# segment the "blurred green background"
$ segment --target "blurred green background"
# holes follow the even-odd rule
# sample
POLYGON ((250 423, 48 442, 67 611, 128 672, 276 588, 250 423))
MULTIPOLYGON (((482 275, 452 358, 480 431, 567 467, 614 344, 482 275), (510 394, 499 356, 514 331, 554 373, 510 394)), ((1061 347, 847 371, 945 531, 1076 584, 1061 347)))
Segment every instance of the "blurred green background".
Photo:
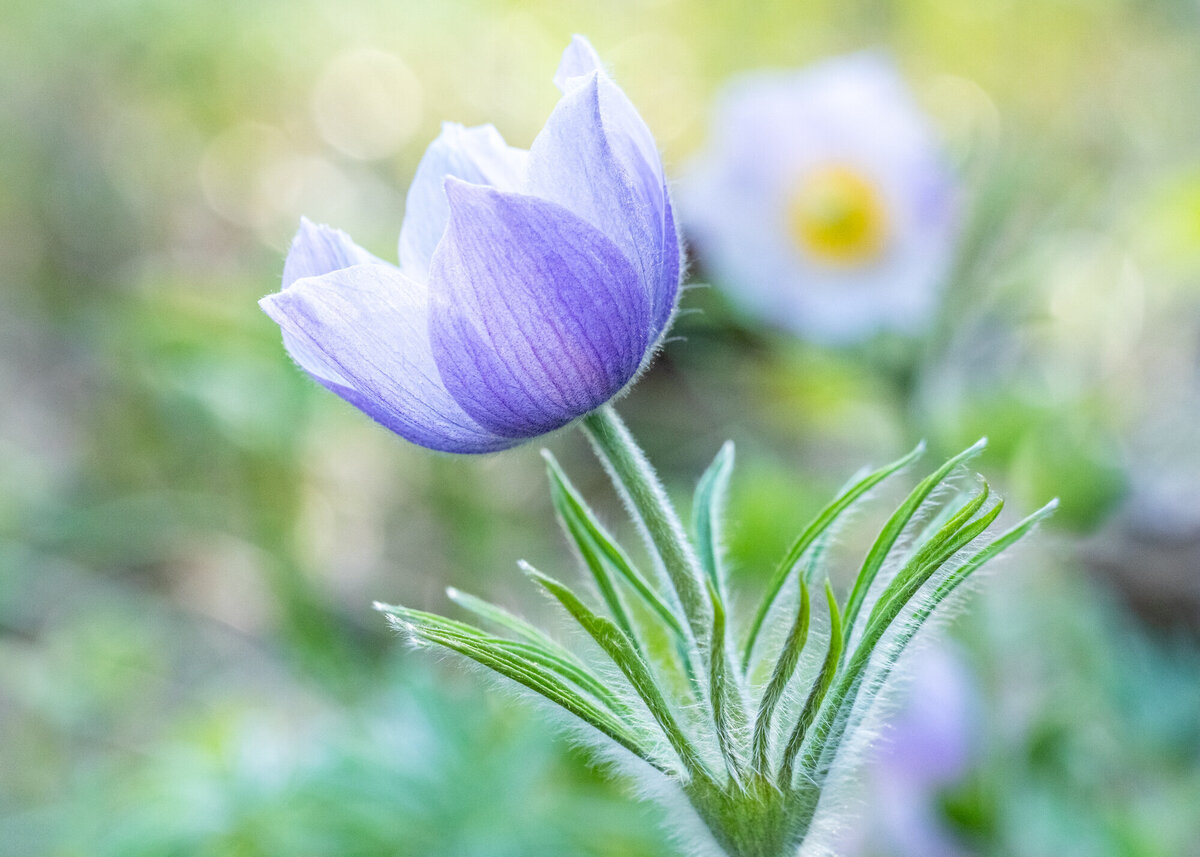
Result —
MULTIPOLYGON (((0 28, 0 553, 0 853, 7 855, 422 855, 428 857, 673 854, 655 813, 597 774, 566 739, 548 740, 538 705, 512 699, 457 664, 404 650, 369 606, 374 598, 442 610, 449 582, 539 617, 551 615, 514 569, 518 557, 571 576, 576 571, 552 520, 536 446, 478 460, 436 456, 404 444, 307 380, 290 362, 256 300, 277 287, 284 251, 300 215, 341 226, 378 254, 392 259, 408 180, 442 120, 495 124, 512 144, 527 146, 557 99, 549 79, 572 32, 586 32, 646 118, 674 170, 703 144, 711 94, 737 70, 795 66, 868 45, 890 49, 941 133, 969 194, 971 219, 941 326, 921 345, 883 340, 853 351, 824 351, 744 326, 713 289, 688 292, 675 342, 621 408, 681 503, 723 438, 739 443, 731 549, 741 584, 753 585, 817 506, 860 466, 892 459, 923 435, 938 456, 989 433, 993 447, 978 465, 1023 513, 1058 493, 1065 503, 1054 524, 996 570, 952 624, 981 694, 971 769, 934 799, 964 855, 1200 855, 1200 97, 1200 5, 1192 0, 944 0, 745 3, 618 2, 7 0, 0 28)), ((580 437, 567 433, 546 441, 613 522, 621 517, 580 437)), ((894 855, 885 830, 866 849, 894 855)))

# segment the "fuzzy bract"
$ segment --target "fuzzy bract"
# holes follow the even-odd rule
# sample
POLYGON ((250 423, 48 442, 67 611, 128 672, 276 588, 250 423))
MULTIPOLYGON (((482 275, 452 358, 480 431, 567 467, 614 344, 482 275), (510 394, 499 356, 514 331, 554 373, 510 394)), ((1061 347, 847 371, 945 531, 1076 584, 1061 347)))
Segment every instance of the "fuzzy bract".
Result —
POLYGON ((958 230, 954 183, 930 127, 891 61, 874 52, 830 59, 799 71, 749 73, 729 82, 717 99, 708 149, 695 161, 681 187, 682 220, 703 264, 734 303, 749 314, 814 341, 837 344, 859 341, 881 330, 918 331, 934 311, 958 230))
POLYGON ((310 376, 394 432, 421 446, 450 452, 479 453, 500 450, 561 427, 605 403, 630 383, 651 357, 675 310, 680 276, 680 247, 661 162, 651 133, 625 95, 607 75, 590 43, 578 35, 566 49, 555 80, 563 96, 528 151, 508 146, 493 126, 469 128, 448 123, 425 153, 408 194, 396 266, 362 249, 341 231, 303 221, 286 260, 281 291, 260 301, 264 311, 280 325, 289 354, 310 376))

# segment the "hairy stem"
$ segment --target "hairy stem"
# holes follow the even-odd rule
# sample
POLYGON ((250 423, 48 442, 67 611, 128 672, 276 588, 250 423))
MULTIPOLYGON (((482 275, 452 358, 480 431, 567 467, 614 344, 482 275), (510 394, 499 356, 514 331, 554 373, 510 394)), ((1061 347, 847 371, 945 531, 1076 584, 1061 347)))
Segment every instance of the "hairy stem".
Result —
POLYGON ((661 559, 667 576, 684 612, 693 640, 705 640, 712 623, 712 611, 703 582, 704 578, 696 554, 686 537, 684 528, 652 466, 622 420, 608 404, 584 417, 582 424, 598 456, 623 499, 642 528, 652 550, 661 559))

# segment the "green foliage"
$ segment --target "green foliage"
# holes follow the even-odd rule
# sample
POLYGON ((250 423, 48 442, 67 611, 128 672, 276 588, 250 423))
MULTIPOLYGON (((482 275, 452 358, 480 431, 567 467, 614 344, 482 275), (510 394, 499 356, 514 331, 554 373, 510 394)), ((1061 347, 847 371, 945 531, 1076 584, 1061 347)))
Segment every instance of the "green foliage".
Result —
MULTIPOLYGON (((770 680, 763 692, 755 721, 753 755, 755 771, 762 773, 768 770, 768 745, 771 732, 771 718, 791 679, 807 641, 810 619, 810 601, 807 583, 801 578, 799 605, 797 616, 784 644, 770 680)), ((835 639, 831 634, 831 641, 835 639)))
POLYGON ((732 468, 733 448, 727 443, 699 482, 692 518, 696 544, 689 542, 652 469, 613 410, 606 408, 584 420, 597 452, 672 586, 661 593, 642 577, 551 457, 546 455, 554 507, 610 614, 599 613, 567 586, 522 562, 527 573, 565 608, 624 680, 562 649, 528 623, 476 598, 452 591, 452 598, 476 614, 523 638, 519 644, 494 637, 472 626, 408 608, 378 605, 414 639, 455 651, 546 697, 677 783, 716 842, 732 857, 786 857, 804 841, 823 792, 850 746, 906 647, 958 586, 1054 510, 1053 502, 995 539, 967 552, 988 530, 1003 509, 986 483, 968 500, 941 513, 930 499, 984 443, 967 448, 918 484, 888 521, 868 552, 843 606, 826 578, 825 654, 815 674, 795 676, 810 638, 813 556, 842 517, 876 485, 913 462, 924 447, 854 482, 825 507, 786 552, 748 624, 740 664, 729 657, 729 643, 738 638, 736 618, 729 615, 720 558, 721 511, 732 468), (794 574, 798 583, 795 616, 788 634, 765 654, 775 665, 760 686, 748 669, 757 638, 785 584, 794 574), (686 646, 681 666, 703 668, 689 674, 689 692, 675 695, 661 677, 679 667, 675 652, 658 653, 637 643, 644 635, 638 621, 668 626, 686 646), (636 615, 626 610, 617 583, 636 594, 647 609, 636 615), (692 635, 701 617, 708 617, 707 634, 692 635))
POLYGON ((567 478, 550 452, 543 452, 551 482, 551 493, 555 508, 569 535, 574 542, 610 606, 620 603, 601 564, 601 560, 616 571, 680 642, 685 642, 685 632, 681 621, 664 599, 636 568, 626 553, 607 531, 567 478))
POLYGON ((779 767, 778 780, 781 788, 788 789, 792 786, 795 761, 831 685, 835 678, 843 649, 841 615, 831 586, 827 580, 825 588, 830 622, 829 637, 825 656, 820 670, 812 685, 802 710, 790 735, 779 767))
POLYGON ((692 518, 692 528, 699 560, 713 587, 710 597, 724 598, 725 577, 721 562, 721 524, 734 462, 734 445, 726 441, 698 483, 693 503, 692 518))
MULTIPOLYGON (((782 343, 753 328, 730 329, 715 288, 692 290, 665 360, 626 401, 669 484, 683 486, 702 448, 716 450, 734 416, 747 433, 732 494, 738 524, 723 533, 741 599, 726 599, 728 624, 740 632, 787 542, 867 453, 925 435, 940 455, 989 433, 989 473, 1017 509, 1052 491, 1064 499, 1054 524, 1094 529, 1145 475, 1134 438, 1176 436, 1168 473, 1181 476, 1196 444, 1160 421, 1166 400, 1193 424, 1189 401, 1200 250, 1197 106, 1180 92, 1200 75, 1200 8, 1191 0, 764 4, 747 16, 744 3, 563 4, 235 2, 12 0, 0 31, 0 258, 0 381, 6 400, 0 441, 0 852, 37 857, 163 855, 659 856, 673 852, 637 805, 600 781, 559 741, 449 670, 391 669, 387 626, 362 611, 372 596, 427 603, 449 581, 535 616, 495 571, 497 557, 547 557, 560 540, 540 516, 532 449, 478 462, 423 457, 396 443, 297 373, 253 301, 273 288, 299 214, 346 225, 381 256, 393 253, 406 182, 441 119, 495 123, 510 141, 527 145, 556 98, 544 77, 571 31, 585 32, 608 51, 674 166, 700 145, 709 96, 727 74, 756 67, 795 67, 862 43, 889 46, 964 170, 966 204, 984 215, 960 248, 967 270, 950 285, 944 323, 951 347, 929 349, 913 397, 893 400, 864 355, 782 343), (331 148, 314 122, 313 93, 333 61, 366 46, 400 57, 422 84, 420 124, 394 156, 365 162, 331 148), (1062 303, 1059 283, 1076 267, 1081 233, 1144 280, 1145 310, 1080 324, 1080 310, 1113 305, 1101 277, 1087 276, 1083 307, 1062 303), (412 730, 405 713, 416 707, 432 725, 412 730), (260 722, 281 740, 264 756, 260 722)), ((969 849, 986 855, 1186 855, 1200 838, 1199 654, 1185 637, 1173 654, 1151 651, 1121 605, 1094 616, 1104 584, 1078 572, 1077 548, 1064 536, 1006 609, 987 604, 997 628, 978 644, 976 669, 1009 689, 974 723, 988 748, 969 849)), ((641 595, 616 581, 662 682, 692 705, 703 699, 662 658, 680 659, 663 616, 643 622, 641 595)), ((793 718, 825 649, 825 608, 812 588, 811 640, 774 719, 793 718)), ((1134 599, 1178 596, 1133 561, 1134 599)), ((642 573, 676 610, 654 567, 634 549, 642 573)), ((519 643, 522 633, 481 617, 472 620, 519 643)), ((778 606, 780 627, 795 619, 787 587, 778 606)), ((574 474, 573 446, 558 438, 554 448, 574 474)), ((390 119, 398 106, 386 99, 371 109, 390 119)))
MULTIPOLYGON (((857 481, 844 491, 828 505, 794 542, 780 563, 754 616, 744 645, 743 669, 748 670, 758 635, 770 609, 793 569, 843 515, 879 483, 905 467, 919 456, 924 448, 923 443, 902 459, 876 471, 857 481)), ((807 579, 815 566, 811 564, 805 574, 807 579)))

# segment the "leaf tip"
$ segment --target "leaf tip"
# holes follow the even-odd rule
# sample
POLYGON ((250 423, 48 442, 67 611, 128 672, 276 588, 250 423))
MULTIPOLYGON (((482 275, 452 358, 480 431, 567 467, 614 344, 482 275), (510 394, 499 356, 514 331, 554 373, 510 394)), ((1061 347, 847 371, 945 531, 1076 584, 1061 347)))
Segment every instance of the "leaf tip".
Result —
POLYGON ((416 645, 422 642, 414 625, 397 614, 391 613, 386 613, 386 620, 389 626, 397 633, 412 645, 416 645))
POLYGON ((523 574, 532 579, 539 582, 550 579, 525 560, 522 559, 517 562, 518 567, 523 574))

